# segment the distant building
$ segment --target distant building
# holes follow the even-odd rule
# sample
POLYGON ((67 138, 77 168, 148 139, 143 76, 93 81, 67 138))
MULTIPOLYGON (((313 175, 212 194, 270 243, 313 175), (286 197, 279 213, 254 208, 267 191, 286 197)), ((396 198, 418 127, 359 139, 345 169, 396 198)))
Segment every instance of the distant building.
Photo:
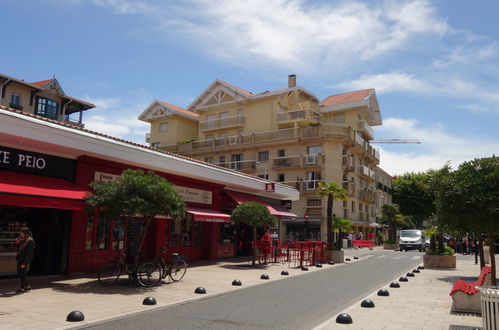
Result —
POLYGON ((335 202, 333 212, 336 216, 351 219, 355 226, 354 231, 364 231, 364 238, 369 231, 381 231, 382 226, 375 222, 380 216, 381 203, 391 203, 391 177, 378 167, 380 158, 378 150, 368 142, 374 138, 372 126, 382 125, 381 113, 374 88, 328 96, 323 102, 311 92, 297 85, 295 75, 289 75, 287 88, 255 94, 218 79, 213 82, 185 109, 156 99, 141 114, 138 118, 151 124, 146 140, 151 146, 175 153, 186 155, 211 163, 289 185, 300 191, 300 200, 286 204, 297 217, 282 217, 280 223, 280 238, 326 239, 326 201, 317 196, 318 181, 335 182, 347 191, 350 200, 335 202))
POLYGON ((46 80, 33 82, 29 82, 2 74, 0 74, 0 105, 45 117, 50 119, 67 122, 73 124, 83 127, 82 117, 83 111, 91 109, 96 106, 89 102, 67 95, 62 88, 58 81, 54 78, 46 80))

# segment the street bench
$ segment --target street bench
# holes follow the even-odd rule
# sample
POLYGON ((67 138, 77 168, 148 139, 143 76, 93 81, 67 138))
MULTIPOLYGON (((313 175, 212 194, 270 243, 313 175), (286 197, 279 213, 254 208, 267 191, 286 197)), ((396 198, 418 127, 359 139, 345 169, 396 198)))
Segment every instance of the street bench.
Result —
POLYGON ((486 266, 482 268, 480 275, 476 281, 472 282, 463 280, 459 280, 454 283, 450 294, 453 300, 453 311, 460 312, 481 313, 481 309, 479 291, 480 290, 475 287, 479 286, 490 285, 491 279, 491 266, 486 266))
POLYGON ((370 240, 352 240, 352 246, 356 248, 359 247, 368 247, 371 249, 376 245, 370 240))

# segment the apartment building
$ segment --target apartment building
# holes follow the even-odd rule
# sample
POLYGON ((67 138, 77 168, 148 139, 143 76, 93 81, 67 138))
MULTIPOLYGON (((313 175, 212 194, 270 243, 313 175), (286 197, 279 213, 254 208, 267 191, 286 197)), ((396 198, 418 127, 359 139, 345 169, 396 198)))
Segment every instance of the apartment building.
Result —
POLYGON ((6 75, 0 73, 0 105, 30 113, 51 119, 62 121, 83 127, 82 119, 84 111, 91 109, 95 107, 92 103, 67 95, 55 77, 47 80, 33 82, 29 82, 6 75))
POLYGON ((383 124, 374 88, 329 96, 322 101, 311 92, 297 85, 295 75, 289 75, 287 88, 259 93, 253 93, 218 79, 213 82, 186 108, 156 100, 140 114, 139 119, 151 123, 151 128, 145 139, 150 145, 171 152, 185 155, 224 167, 283 183, 298 189, 300 193, 300 200, 282 204, 289 207, 297 217, 281 218, 279 231, 281 238, 305 238, 326 239, 326 201, 317 196, 318 181, 336 182, 348 192, 348 201, 335 202, 333 212, 336 216, 351 219, 357 231, 369 232, 382 230, 376 222, 381 201, 389 201, 391 190, 382 187, 391 187, 391 177, 379 168, 379 151, 368 142, 374 138, 372 126, 383 124), (381 199, 380 186, 383 194, 381 199))

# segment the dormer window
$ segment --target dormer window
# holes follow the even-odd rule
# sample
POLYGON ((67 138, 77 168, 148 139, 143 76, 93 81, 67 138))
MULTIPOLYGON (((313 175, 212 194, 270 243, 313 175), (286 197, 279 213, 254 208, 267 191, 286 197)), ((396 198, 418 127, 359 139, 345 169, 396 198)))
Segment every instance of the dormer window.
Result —
POLYGON ((52 119, 56 119, 57 121, 57 118, 59 103, 53 100, 47 98, 41 97, 37 97, 36 102, 35 110, 35 114, 52 119))
POLYGON ((11 94, 11 101, 9 105, 11 108, 19 110, 22 110, 21 102, 21 98, 20 95, 16 94, 11 94))

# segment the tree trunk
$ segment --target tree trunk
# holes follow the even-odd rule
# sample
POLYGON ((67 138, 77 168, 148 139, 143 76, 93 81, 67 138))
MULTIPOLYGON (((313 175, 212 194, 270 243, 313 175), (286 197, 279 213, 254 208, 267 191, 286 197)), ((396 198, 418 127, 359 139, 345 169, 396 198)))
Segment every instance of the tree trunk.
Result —
POLYGON ((330 194, 327 199, 327 218, 326 216, 327 222, 327 235, 328 245, 332 247, 333 237, 333 230, 332 232, 333 224, 332 225, 333 217, 332 218, 333 211, 333 198, 330 194))
POLYGON ((338 233, 338 239, 337 237, 338 242, 337 243, 338 251, 341 251, 342 249, 342 232, 341 228, 339 228, 338 233))
POLYGON ((396 244, 396 227, 394 221, 390 221, 389 224, 389 239, 395 242, 396 244))
POLYGON ((494 237, 494 233, 490 231, 488 233, 488 238, 489 250, 491 266, 491 283, 492 287, 497 285, 496 274, 495 251, 494 241, 495 243, 494 237))
POLYGON ((480 259, 480 271, 484 266, 485 268, 485 263, 483 247, 483 243, 482 239, 479 234, 479 242, 478 246, 480 259))
POLYGON ((256 226, 254 226, 253 229, 253 240, 254 244, 253 245, 252 262, 252 267, 255 267, 256 261, 255 263, 256 257, 256 226))
POLYGON ((151 221, 151 219, 145 219, 144 222, 145 222, 142 234, 142 236, 137 253, 136 257, 135 255, 134 258, 135 262, 138 262, 139 257, 141 253, 142 249, 147 233, 147 231, 151 221))

